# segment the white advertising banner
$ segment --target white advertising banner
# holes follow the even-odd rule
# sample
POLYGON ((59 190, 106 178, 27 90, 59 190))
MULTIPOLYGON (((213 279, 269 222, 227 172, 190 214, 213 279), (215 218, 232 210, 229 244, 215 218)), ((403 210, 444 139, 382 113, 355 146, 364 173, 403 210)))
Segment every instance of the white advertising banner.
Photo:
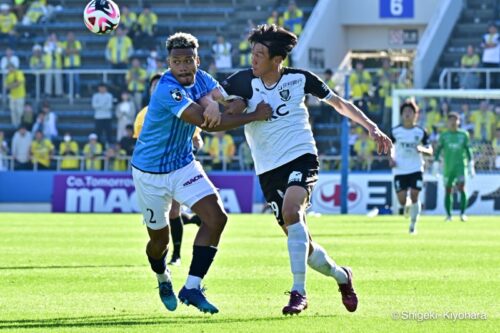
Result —
MULTIPOLYGON (((397 211, 398 204, 395 200, 392 174, 362 173, 364 174, 349 174, 349 187, 347 200, 348 204, 348 212, 354 214, 365 214, 373 208, 392 208, 393 212, 397 211)), ((474 215, 494 215, 500 213, 500 175, 490 174, 480 174, 468 180, 466 187, 469 200, 467 214, 474 215)), ((312 194, 312 209, 316 212, 327 214, 335 214, 340 213, 341 197, 340 174, 320 174, 318 182, 312 194)), ((436 178, 430 175, 424 175, 424 188, 420 195, 426 214, 445 214, 444 205, 444 187, 441 178, 436 178)), ((454 193, 454 210, 459 210, 459 202, 458 195, 454 193)))

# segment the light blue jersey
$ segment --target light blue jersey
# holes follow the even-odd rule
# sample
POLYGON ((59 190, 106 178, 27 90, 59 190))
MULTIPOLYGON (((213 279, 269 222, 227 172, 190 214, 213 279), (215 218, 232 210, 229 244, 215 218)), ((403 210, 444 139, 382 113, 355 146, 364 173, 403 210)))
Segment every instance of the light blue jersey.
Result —
POLYGON ((206 95, 218 86, 218 82, 206 72, 198 70, 195 77, 195 83, 190 86, 182 86, 168 70, 163 74, 150 100, 143 126, 135 147, 131 163, 135 168, 147 173, 167 173, 182 168, 194 160, 194 156, 192 152, 192 136, 196 127, 180 119, 182 113, 190 104, 206 95))

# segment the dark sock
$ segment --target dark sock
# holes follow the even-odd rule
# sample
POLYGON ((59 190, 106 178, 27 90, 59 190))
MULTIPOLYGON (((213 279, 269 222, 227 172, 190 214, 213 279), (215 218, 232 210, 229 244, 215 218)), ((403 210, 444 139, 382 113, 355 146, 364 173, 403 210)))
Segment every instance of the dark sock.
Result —
POLYGON ((199 216, 197 215, 193 215, 190 220, 190 222, 195 224, 199 227, 200 226, 202 222, 199 216))
POLYGON ((164 273, 166 269, 165 258, 167 254, 167 252, 165 252, 163 256, 159 259, 155 259, 147 255, 151 266, 151 268, 154 272, 158 274, 162 274, 164 273))
POLYGON ((192 215, 191 218, 188 214, 184 213, 181 213, 181 215, 184 225, 189 224, 195 224, 199 226, 201 225, 201 220, 198 215, 192 215))
POLYGON ((189 275, 195 276, 199 277, 203 279, 210 267, 217 251, 217 248, 212 247, 208 246, 201 246, 193 245, 193 256, 189 271, 189 275))
POLYGON ((452 194, 450 193, 446 193, 445 196, 445 209, 448 216, 451 216, 452 198, 452 194))
POLYGON ((404 213, 404 207, 400 207, 399 210, 399 215, 403 215, 404 213))
POLYGON ((173 247, 174 247, 172 257, 175 258, 180 258, 180 251, 182 243, 183 231, 183 222, 180 217, 178 217, 174 219, 170 219, 170 230, 172 239, 173 247))
POLYGON ((461 192, 460 191, 461 203, 461 214, 464 214, 467 207, 468 201, 467 196, 465 192, 465 191, 461 192))

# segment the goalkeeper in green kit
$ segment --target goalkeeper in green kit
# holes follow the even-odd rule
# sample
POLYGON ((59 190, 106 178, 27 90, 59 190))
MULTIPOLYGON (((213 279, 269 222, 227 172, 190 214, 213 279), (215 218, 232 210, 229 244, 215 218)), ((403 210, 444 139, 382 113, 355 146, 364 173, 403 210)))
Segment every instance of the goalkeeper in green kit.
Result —
POLYGON ((435 157, 433 167, 433 174, 437 175, 439 167, 439 159, 442 152, 444 157, 443 179, 446 190, 445 197, 445 207, 447 215, 445 222, 451 221, 452 198, 452 191, 455 184, 460 196, 460 218, 464 223, 467 219, 465 214, 465 210, 467 206, 467 197, 464 189, 466 178, 466 172, 471 177, 475 176, 474 165, 470 148, 469 136, 467 132, 459 129, 460 119, 459 115, 455 112, 449 112, 447 122, 448 130, 440 135, 437 148, 435 151, 435 157))

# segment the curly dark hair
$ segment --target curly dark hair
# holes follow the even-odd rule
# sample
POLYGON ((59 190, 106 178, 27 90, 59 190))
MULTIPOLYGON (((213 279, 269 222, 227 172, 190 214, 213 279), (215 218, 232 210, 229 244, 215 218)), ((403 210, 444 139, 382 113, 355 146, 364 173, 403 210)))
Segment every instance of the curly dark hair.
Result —
POLYGON ((173 49, 176 48, 182 48, 186 49, 189 48, 196 49, 200 46, 199 45, 197 38, 190 34, 189 33, 177 32, 169 37, 166 42, 166 47, 169 52, 173 49))
POLYGON ((252 44, 259 43, 264 45, 268 48, 270 57, 281 56, 285 60, 287 56, 297 44, 298 40, 295 34, 281 27, 279 27, 274 24, 270 25, 265 24, 258 26, 252 30, 248 38, 249 42, 252 44))

